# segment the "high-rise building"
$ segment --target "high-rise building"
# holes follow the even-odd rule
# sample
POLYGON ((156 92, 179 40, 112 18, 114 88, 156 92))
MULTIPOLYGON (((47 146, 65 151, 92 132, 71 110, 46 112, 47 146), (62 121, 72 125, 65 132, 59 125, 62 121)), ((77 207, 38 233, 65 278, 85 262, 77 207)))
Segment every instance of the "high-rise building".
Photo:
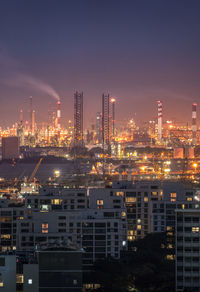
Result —
POLYGON ((103 146, 105 146, 109 147, 110 143, 110 95, 108 94, 103 94, 102 97, 102 138, 103 146))
POLYGON ((83 145, 83 92, 79 93, 80 92, 75 92, 74 97, 74 145, 76 146, 80 145, 79 146, 83 145))
POLYGON ((19 156, 19 138, 17 137, 11 136, 13 137, 3 137, 2 140, 2 159, 7 159, 18 158, 19 156))

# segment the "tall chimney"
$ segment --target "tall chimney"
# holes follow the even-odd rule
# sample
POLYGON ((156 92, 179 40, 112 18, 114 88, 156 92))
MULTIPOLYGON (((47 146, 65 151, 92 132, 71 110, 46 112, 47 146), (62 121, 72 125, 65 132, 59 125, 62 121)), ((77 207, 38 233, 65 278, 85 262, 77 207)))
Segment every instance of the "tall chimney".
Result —
POLYGON ((159 99, 159 101, 157 101, 158 107, 158 139, 160 143, 162 140, 162 103, 159 99))
POLYGON ((20 109, 20 121, 19 122, 22 127, 23 124, 23 111, 24 110, 20 109))
POLYGON ((60 100, 58 100, 57 105, 57 131, 58 137, 60 137, 61 125, 61 108, 60 110, 61 106, 60 100))
POLYGON ((197 139, 197 124, 196 120, 197 116, 197 105, 198 104, 194 103, 192 105, 192 144, 195 145, 196 145, 197 139))
POLYGON ((32 110, 33 112, 32 105, 32 96, 30 96, 29 99, 30 104, 28 105, 30 106, 29 111, 30 117, 29 130, 32 135, 32 110))

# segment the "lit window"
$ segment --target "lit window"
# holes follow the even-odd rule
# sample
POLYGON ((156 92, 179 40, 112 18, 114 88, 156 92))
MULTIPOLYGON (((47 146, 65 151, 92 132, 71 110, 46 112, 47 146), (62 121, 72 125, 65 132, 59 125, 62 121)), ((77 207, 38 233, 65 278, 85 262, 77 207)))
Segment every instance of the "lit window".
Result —
POLYGON ((192 232, 194 233, 198 233, 199 231, 199 227, 192 227, 192 232))
POLYGON ((52 199, 51 202, 52 205, 61 205, 62 201, 63 200, 57 199, 52 199))
POLYGON ((28 284, 32 284, 32 279, 28 279, 28 284))
POLYGON ((187 197, 186 201, 187 200, 188 201, 192 201, 193 200, 192 197, 187 197))
POLYGON ((168 249, 172 249, 173 247, 173 245, 172 244, 168 244, 167 247, 168 249))
POLYGON ((42 230, 42 234, 43 232, 44 234, 49 232, 47 231, 49 230, 42 230))
POLYGON ((98 209, 102 209, 103 207, 104 201, 102 200, 97 200, 97 207, 98 209))
POLYGON ((21 284, 25 283, 24 282, 24 276, 21 274, 16 274, 16 283, 21 284))
POLYGON ((42 233, 48 233, 48 223, 42 223, 42 233))
POLYGON ((127 203, 132 203, 136 202, 136 198, 134 197, 127 197, 126 200, 127 203))
POLYGON ((161 191, 160 194, 161 198, 163 198, 163 191, 161 191))
POLYGON ((10 239, 11 237, 11 235, 9 234, 3 234, 5 235, 1 235, 1 239, 10 239))
POLYGON ((49 205, 44 205, 44 204, 40 206, 40 210, 43 212, 48 212, 49 209, 49 205))
POLYGON ((144 197, 144 202, 148 202, 148 197, 144 197))
POLYGON ((73 280, 73 284, 76 285, 78 284, 78 282, 75 278, 75 280, 73 280))
POLYGON ((133 230, 129 230, 128 233, 128 235, 134 235, 134 231, 133 230))
POLYGON ((176 202, 177 194, 175 193, 170 193, 170 201, 172 202, 176 202))
POLYGON ((116 192, 115 194, 116 196, 120 196, 124 197, 124 192, 116 192))
POLYGON ((141 225, 137 225, 137 230, 141 230, 141 225))
POLYGON ((0 280, 0 287, 3 287, 4 285, 2 280, 0 280))
POLYGON ((169 260, 174 260, 175 256, 170 254, 168 254, 167 256, 166 254, 166 259, 169 260))
POLYGON ((158 192, 151 192, 151 195, 156 196, 158 195, 158 192))
POLYGON ((123 211, 121 214, 122 217, 126 217, 126 212, 123 211))

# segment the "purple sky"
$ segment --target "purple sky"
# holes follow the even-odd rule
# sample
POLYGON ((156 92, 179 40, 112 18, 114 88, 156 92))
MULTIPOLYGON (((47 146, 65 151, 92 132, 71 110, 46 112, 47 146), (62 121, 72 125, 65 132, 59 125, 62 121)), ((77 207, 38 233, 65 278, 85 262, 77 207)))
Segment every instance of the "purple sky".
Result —
POLYGON ((85 126, 95 120, 96 111, 101 111, 101 96, 103 92, 108 92, 117 98, 117 120, 123 120, 134 116, 137 122, 146 121, 156 116, 156 99, 163 100, 164 118, 191 122, 191 105, 194 101, 200 104, 199 100, 200 92, 200 0, 195 0, 116 0, 52 0, 2 0, 0 6, 0 126, 8 126, 18 120, 20 107, 24 109, 26 118, 28 118, 28 97, 32 95, 37 121, 47 121, 48 108, 56 106, 56 101, 44 91, 44 87, 48 85, 53 88, 61 97, 62 107, 62 124, 66 123, 69 119, 73 119, 73 94, 76 89, 84 92, 84 102, 85 126))

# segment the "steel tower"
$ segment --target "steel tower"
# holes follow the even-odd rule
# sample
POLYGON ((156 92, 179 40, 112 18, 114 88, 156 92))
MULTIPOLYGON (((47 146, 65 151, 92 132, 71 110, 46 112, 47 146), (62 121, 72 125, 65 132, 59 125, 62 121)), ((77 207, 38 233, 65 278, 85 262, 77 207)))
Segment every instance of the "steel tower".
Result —
POLYGON ((83 144, 83 92, 79 93, 80 92, 75 92, 74 97, 74 145, 77 146, 82 146, 83 144))
POLYGON ((110 98, 109 94, 103 94, 102 97, 102 138, 103 146, 109 146, 110 144, 110 98))

